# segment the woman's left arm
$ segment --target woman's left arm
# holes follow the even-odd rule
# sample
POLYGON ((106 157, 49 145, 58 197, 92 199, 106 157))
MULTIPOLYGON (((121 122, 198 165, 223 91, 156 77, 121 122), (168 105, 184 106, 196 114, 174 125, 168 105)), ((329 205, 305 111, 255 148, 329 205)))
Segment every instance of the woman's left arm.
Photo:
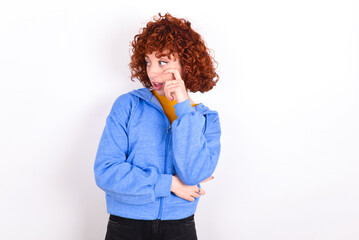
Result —
POLYGON ((205 116, 198 112, 192 107, 189 99, 188 99, 174 105, 177 118, 172 124, 172 135, 173 133, 172 143, 174 158, 174 166, 178 176, 186 185, 195 185, 208 178, 212 175, 217 165, 220 153, 221 146, 220 142, 221 132, 219 117, 217 112, 213 111, 205 116))

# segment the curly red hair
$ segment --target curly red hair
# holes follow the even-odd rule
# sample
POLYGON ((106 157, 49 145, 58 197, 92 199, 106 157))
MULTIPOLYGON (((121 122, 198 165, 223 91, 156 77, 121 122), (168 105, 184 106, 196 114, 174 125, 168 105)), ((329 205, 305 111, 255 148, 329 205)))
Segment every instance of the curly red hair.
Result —
POLYGON ((159 18, 153 17, 153 21, 148 22, 139 34, 135 35, 134 39, 131 43, 132 47, 132 53, 130 65, 131 77, 132 82, 137 78, 144 86, 150 89, 153 87, 147 75, 146 68, 145 55, 158 51, 161 56, 166 56, 171 57, 171 54, 179 57, 183 72, 182 78, 187 89, 192 92, 200 91, 202 93, 209 91, 215 86, 219 79, 218 75, 215 71, 214 64, 218 64, 210 54, 210 50, 206 46, 206 44, 200 35, 191 28, 191 23, 184 19, 178 19, 167 13, 164 16, 159 13, 159 18))

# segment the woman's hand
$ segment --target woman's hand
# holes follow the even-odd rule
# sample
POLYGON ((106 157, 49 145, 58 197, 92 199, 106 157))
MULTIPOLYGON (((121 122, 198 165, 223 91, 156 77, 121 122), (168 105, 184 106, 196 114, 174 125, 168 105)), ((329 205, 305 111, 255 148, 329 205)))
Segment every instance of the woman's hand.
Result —
MULTIPOLYGON (((173 175, 172 178, 171 192, 172 192, 177 196, 184 199, 190 201, 194 201, 195 199, 193 198, 199 198, 200 196, 199 194, 203 195, 207 193, 206 192, 204 189, 198 187, 197 185, 190 186, 185 184, 179 179, 177 175, 173 175), (198 192, 199 190, 200 189, 200 192, 198 192)), ((211 177, 201 182, 202 183, 213 179, 214 178, 212 175, 211 177)))
POLYGON ((189 96, 183 80, 182 79, 180 74, 177 69, 171 68, 164 70, 163 73, 165 75, 170 75, 168 79, 164 82, 164 89, 165 95, 170 101, 174 100, 178 103, 179 103, 188 99, 189 99, 189 96))

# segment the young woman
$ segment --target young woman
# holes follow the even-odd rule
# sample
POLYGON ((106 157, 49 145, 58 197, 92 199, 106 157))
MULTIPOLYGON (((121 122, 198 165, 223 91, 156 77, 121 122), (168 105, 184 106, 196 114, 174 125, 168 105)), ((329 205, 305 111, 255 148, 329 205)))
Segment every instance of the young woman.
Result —
POLYGON ((188 92, 207 92, 215 86, 218 80, 214 65, 215 61, 211 56, 201 36, 191 28, 191 23, 184 19, 178 19, 167 13, 151 20, 134 39, 130 66, 132 82, 137 78, 144 87, 119 96, 114 103, 106 120, 106 124, 99 145, 94 166, 96 183, 106 194, 107 211, 110 215, 107 227, 106 239, 184 239, 188 240, 197 239, 194 216, 200 196, 206 193, 201 187, 200 183, 211 180, 219 158, 221 129, 218 112, 210 109, 202 103, 197 104, 189 97, 188 92))

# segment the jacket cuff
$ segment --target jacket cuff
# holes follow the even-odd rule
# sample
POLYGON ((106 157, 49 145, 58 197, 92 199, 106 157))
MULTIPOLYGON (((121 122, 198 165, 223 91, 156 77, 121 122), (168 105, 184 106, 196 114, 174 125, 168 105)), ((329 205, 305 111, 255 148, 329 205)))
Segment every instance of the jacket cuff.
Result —
POLYGON ((172 175, 170 174, 160 174, 159 177, 157 184, 156 183, 154 191, 156 199, 158 197, 165 197, 170 195, 172 182, 172 175))
POLYGON ((175 115, 176 113, 177 118, 180 118, 187 113, 193 112, 194 110, 190 102, 190 99, 186 99, 186 100, 181 102, 174 105, 175 111, 175 115))

